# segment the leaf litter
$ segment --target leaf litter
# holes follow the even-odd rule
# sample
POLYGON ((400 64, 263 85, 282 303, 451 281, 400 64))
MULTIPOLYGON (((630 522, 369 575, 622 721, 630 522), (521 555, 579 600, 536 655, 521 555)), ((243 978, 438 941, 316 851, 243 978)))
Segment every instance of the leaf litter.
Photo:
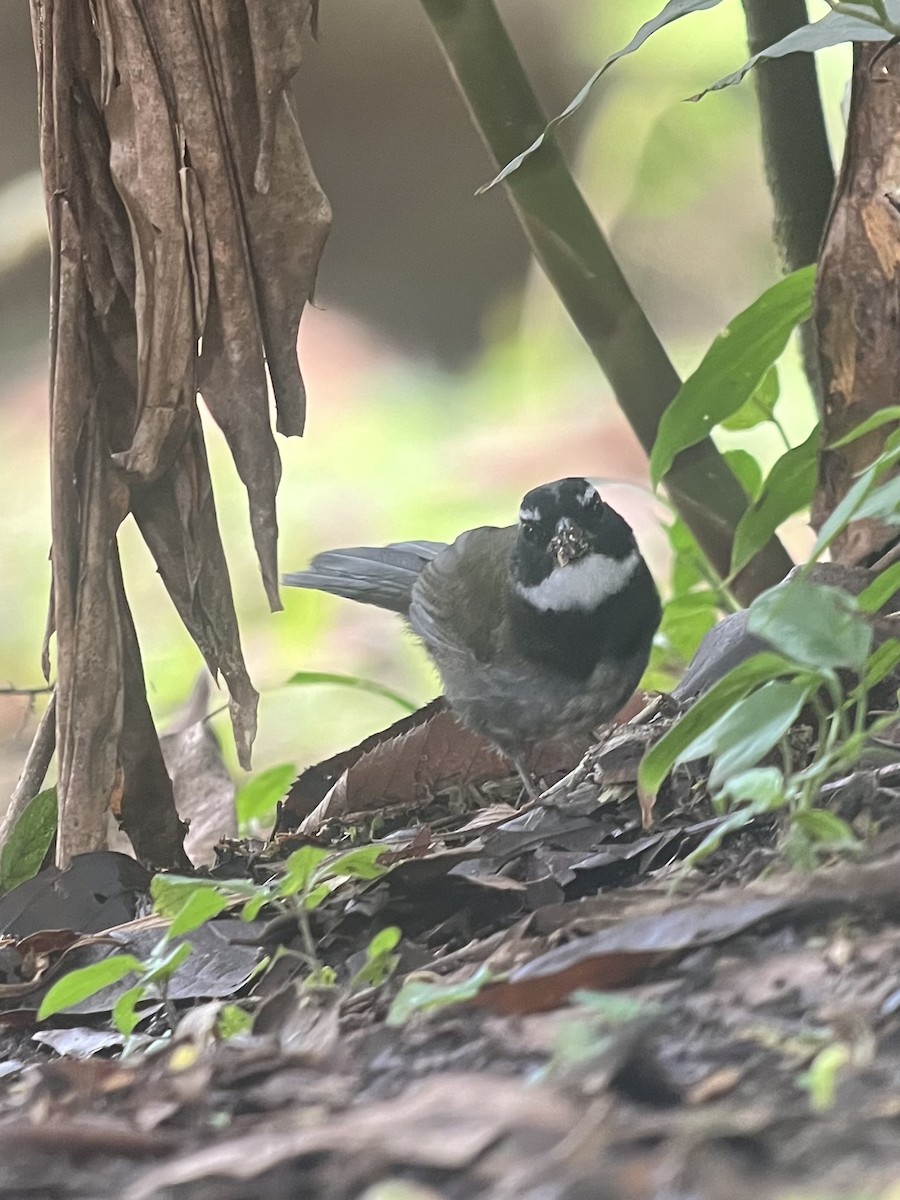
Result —
MULTIPOLYGON (((717 851, 684 864, 721 819, 707 795, 705 761, 678 764, 659 790, 649 829, 642 824, 636 789, 640 757, 693 698, 689 677, 682 698, 637 705, 584 756, 541 765, 547 790, 539 803, 522 804, 521 786, 436 703, 300 777, 281 806, 271 838, 222 840, 210 869, 167 884, 169 900, 194 885, 220 890, 217 916, 186 935, 196 948, 173 973, 167 991, 143 998, 131 1036, 116 1031, 111 1014, 127 978, 39 1023, 40 999, 69 966, 123 950, 139 959, 152 953, 168 921, 149 914, 148 873, 118 854, 76 857, 69 872, 46 871, 0 898, 8 994, 0 993, 0 1031, 8 1086, 0 1100, 0 1133, 6 1166, 0 1196, 18 1196, 39 1175, 51 1196, 153 1198, 287 1194, 334 1198, 404 1194, 425 1197, 657 1197, 661 1188, 715 1199, 724 1194, 886 1197, 900 1166, 896 1145, 900 947, 900 789, 889 765, 837 779, 826 801, 869 840, 849 862, 831 853, 812 875, 789 869, 779 848, 784 812, 764 812, 724 837, 717 851), (303 878, 310 904, 303 919, 271 902, 303 878), (270 898, 247 922, 240 914, 256 888, 270 898)), ((760 647, 740 628, 718 642, 730 664, 760 647)), ((704 664, 704 692, 716 679, 715 655, 704 664)))

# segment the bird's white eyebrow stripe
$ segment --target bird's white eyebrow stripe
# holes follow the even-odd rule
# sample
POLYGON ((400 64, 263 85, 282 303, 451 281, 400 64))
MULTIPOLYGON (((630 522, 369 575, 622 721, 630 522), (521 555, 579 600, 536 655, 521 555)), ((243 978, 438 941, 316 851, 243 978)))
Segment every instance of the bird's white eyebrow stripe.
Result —
POLYGON ((519 520, 526 522, 540 520, 540 511, 535 508, 522 508, 519 512, 519 520))
POLYGON ((578 503, 583 507, 587 507, 588 504, 592 503, 597 495, 596 489, 592 485, 588 484, 584 492, 580 494, 576 497, 578 503))
POLYGON ((640 560, 638 551, 634 550, 622 560, 599 554, 591 554, 564 567, 557 567, 538 584, 529 586, 519 583, 515 584, 518 594, 540 611, 592 611, 605 600, 623 590, 632 578, 640 560))

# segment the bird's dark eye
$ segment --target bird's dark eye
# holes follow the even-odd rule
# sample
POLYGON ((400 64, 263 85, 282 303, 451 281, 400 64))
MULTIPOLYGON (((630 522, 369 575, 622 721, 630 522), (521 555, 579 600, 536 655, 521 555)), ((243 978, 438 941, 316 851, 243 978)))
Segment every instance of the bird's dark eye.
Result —
POLYGON ((538 523, 533 521, 528 522, 522 522, 521 527, 522 536, 529 542, 533 542, 538 539, 540 531, 538 523))

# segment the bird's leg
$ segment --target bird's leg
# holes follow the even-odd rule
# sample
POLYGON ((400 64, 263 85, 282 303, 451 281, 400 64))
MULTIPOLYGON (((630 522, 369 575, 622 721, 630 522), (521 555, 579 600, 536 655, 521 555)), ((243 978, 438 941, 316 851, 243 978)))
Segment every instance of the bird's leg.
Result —
POLYGON ((510 756, 523 783, 529 800, 534 803, 539 800, 541 793, 534 780, 522 761, 519 757, 510 756))

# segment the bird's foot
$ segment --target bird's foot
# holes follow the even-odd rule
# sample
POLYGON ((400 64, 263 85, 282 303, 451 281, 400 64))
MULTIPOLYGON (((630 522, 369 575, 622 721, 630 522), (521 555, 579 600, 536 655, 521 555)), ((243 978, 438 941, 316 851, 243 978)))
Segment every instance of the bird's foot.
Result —
POLYGON ((528 800, 532 803, 536 803, 542 794, 534 779, 523 763, 519 758, 513 757, 512 760, 523 783, 528 800))

